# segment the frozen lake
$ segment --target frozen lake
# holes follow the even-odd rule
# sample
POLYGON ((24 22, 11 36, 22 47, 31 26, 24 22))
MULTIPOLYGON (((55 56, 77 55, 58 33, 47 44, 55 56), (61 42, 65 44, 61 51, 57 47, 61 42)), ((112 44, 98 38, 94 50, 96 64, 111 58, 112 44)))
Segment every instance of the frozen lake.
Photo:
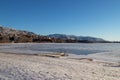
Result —
POLYGON ((9 44, 0 44, 0 52, 11 53, 17 53, 21 54, 19 53, 32 54, 48 53, 54 53, 63 52, 69 54, 73 54, 81 56, 85 56, 100 59, 98 58, 102 59, 100 58, 107 60, 113 60, 120 61, 120 44, 118 43, 13 43, 9 44))

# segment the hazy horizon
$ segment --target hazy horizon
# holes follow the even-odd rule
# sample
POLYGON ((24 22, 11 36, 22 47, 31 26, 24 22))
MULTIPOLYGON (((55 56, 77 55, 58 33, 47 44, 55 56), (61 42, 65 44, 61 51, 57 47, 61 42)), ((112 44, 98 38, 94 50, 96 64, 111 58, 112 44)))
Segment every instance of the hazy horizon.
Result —
POLYGON ((33 32, 39 34, 43 35, 54 34, 54 33, 71 35, 84 36, 90 36, 95 37, 102 38, 106 40, 115 41, 120 41, 119 32, 120 34, 120 22, 119 24, 120 18, 120 0, 0 0, 0 24, 6 27, 9 27, 21 30, 25 30, 33 32))

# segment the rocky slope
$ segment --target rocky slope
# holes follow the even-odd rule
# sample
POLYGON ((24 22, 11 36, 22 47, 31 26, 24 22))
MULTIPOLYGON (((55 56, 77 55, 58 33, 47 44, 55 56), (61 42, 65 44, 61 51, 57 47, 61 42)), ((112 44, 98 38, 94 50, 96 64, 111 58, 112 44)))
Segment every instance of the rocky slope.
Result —
POLYGON ((38 35, 32 32, 25 31, 12 29, 13 28, 7 28, 0 26, 0 42, 3 43, 9 43, 13 42, 17 43, 28 42, 40 42, 45 41, 43 40, 47 38, 48 37, 38 35))

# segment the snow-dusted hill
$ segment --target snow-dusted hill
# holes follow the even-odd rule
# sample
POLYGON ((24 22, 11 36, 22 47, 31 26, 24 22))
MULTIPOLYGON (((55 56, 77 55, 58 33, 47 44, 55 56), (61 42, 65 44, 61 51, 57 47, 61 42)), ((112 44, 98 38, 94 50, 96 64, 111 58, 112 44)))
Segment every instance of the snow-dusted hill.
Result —
POLYGON ((98 41, 96 42, 105 41, 104 39, 100 38, 93 37, 87 36, 79 36, 71 35, 59 34, 51 34, 47 36, 57 38, 68 40, 66 39, 77 40, 82 40, 95 41, 95 42, 98 41))
POLYGON ((105 42, 105 40, 101 38, 92 37, 86 36, 78 36, 72 35, 58 34, 43 35, 39 35, 32 32, 21 30, 17 30, 12 28, 8 28, 6 27, 0 26, 0 43, 9 43, 13 42, 18 43, 35 42, 48 42, 63 43, 81 43, 79 42, 83 43, 82 42, 86 43, 91 42, 105 42))

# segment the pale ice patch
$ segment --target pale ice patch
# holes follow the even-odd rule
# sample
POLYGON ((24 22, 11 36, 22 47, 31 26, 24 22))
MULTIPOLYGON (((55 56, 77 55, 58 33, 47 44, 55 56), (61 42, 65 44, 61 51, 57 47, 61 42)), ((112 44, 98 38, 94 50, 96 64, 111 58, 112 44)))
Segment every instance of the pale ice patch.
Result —
POLYGON ((90 54, 86 56, 89 57, 90 57, 97 60, 100 60, 108 62, 120 62, 120 52, 118 51, 113 51, 111 52, 103 52, 94 54, 90 54))

